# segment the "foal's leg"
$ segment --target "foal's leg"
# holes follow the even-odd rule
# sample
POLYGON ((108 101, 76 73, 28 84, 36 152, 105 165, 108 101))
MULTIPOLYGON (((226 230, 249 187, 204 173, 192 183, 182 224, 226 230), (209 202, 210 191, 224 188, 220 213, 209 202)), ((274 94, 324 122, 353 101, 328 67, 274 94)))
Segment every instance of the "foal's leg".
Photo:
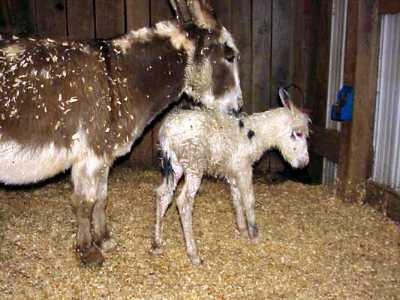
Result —
POLYGON ((156 222, 155 227, 154 238, 152 246, 152 254, 161 254, 162 250, 161 249, 163 241, 162 235, 163 227, 163 218, 169 206, 172 201, 174 192, 179 181, 182 176, 183 172, 182 167, 177 164, 173 164, 174 175, 173 178, 164 178, 162 184, 157 188, 156 193, 156 222))
POLYGON ((240 234, 244 234, 247 230, 246 222, 244 216, 242 201, 240 191, 237 185, 236 181, 230 181, 230 186, 233 204, 235 210, 236 218, 236 223, 240 234))
POLYGON ((258 228, 255 221, 255 214, 254 209, 255 203, 255 199, 252 180, 252 171, 241 173, 241 177, 237 179, 238 185, 239 190, 242 198, 245 210, 247 222, 248 231, 250 239, 256 242, 259 235, 258 228))
POLYGON ((100 250, 94 242, 91 229, 92 229, 91 219, 94 206, 95 206, 99 180, 99 174, 105 163, 100 159, 94 156, 92 157, 85 157, 73 165, 72 170, 72 179, 74 187, 74 192, 72 198, 73 205, 75 208, 78 225, 77 240, 77 250, 80 255, 81 261, 86 264, 101 264, 104 260, 103 256, 100 250))
POLYGON ((194 198, 200 186, 202 176, 197 175, 188 173, 190 174, 185 174, 185 183, 181 192, 177 200, 177 204, 181 220, 184 235, 186 244, 187 253, 193 265, 197 265, 201 264, 201 260, 198 254, 196 245, 193 237, 192 222, 192 214, 194 198))
POLYGON ((107 251, 112 250, 116 246, 115 242, 111 239, 106 223, 107 192, 108 177, 109 171, 109 166, 104 166, 100 171, 98 177, 97 189, 96 194, 96 202, 93 209, 92 216, 92 220, 93 238, 96 245, 100 246, 102 250, 107 251))

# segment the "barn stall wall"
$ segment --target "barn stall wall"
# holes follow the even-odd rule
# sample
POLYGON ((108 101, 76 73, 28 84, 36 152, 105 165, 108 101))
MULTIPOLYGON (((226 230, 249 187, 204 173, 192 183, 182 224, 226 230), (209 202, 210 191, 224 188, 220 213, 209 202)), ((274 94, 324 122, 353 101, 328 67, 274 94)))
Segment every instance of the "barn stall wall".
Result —
MULTIPOLYGON (((249 112, 262 111, 279 105, 277 94, 278 86, 286 85, 292 81, 293 68, 293 40, 295 7, 299 1, 291 0, 212 0, 211 2, 220 20, 232 33, 235 38, 241 53, 241 82, 245 103, 244 111, 249 112)), ((63 37, 71 39, 108 38, 124 33, 132 29, 136 29, 153 24, 161 20, 172 18, 172 13, 167 0, 82 0, 78 1, 70 0, 7 0, 3 4, 1 13, 5 15, 4 19, 8 19, 8 25, 0 27, 1 31, 33 33, 40 36, 63 37)), ((131 159, 146 166, 154 166, 158 164, 157 132, 161 122, 156 122, 145 133, 132 152, 131 159)), ((282 163, 276 154, 270 154, 261 165, 271 171, 282 168, 282 163)))
MULTIPOLYGON (((385 138, 384 144, 377 147, 377 140, 386 134, 382 120, 398 123, 398 116, 380 116, 384 105, 391 109, 392 114, 396 113, 393 104, 397 102, 381 96, 382 84, 391 84, 385 80, 393 81, 394 77, 390 73, 389 69, 384 70, 382 61, 390 62, 390 52, 384 53, 390 43, 386 46, 382 43, 388 33, 384 28, 380 28, 380 20, 384 14, 400 14, 400 2, 387 0, 368 0, 362 1, 348 0, 348 11, 344 74, 344 83, 354 87, 355 93, 353 108, 353 121, 342 123, 340 135, 340 142, 338 154, 338 180, 337 193, 343 200, 352 202, 359 201, 373 205, 394 220, 400 221, 400 194, 386 184, 382 185, 377 183, 378 169, 381 163, 380 161, 374 162, 374 159, 383 154, 382 147, 387 150, 393 147, 393 139, 385 138), (383 74, 390 75, 383 81, 383 74)), ((398 154, 391 152, 388 157, 391 161, 395 161, 398 154)), ((393 89, 384 92, 390 98, 398 86, 393 89)), ((391 43, 396 44, 396 38, 391 43)))
POLYGON ((400 192, 400 55, 400 13, 393 15, 384 15, 381 20, 381 31, 378 80, 375 120, 374 141, 374 164, 372 177, 373 181, 387 186, 395 191, 400 192))

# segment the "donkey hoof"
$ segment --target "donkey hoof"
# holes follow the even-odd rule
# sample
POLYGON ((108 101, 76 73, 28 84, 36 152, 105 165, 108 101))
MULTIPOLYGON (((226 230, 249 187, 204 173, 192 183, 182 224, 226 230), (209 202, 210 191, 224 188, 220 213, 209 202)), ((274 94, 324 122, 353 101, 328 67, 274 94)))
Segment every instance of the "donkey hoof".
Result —
POLYGON ((105 240, 101 243, 101 250, 106 253, 109 252, 113 251, 117 246, 117 243, 114 239, 110 238, 105 240))
POLYGON ((190 257, 191 262, 193 266, 201 266, 203 264, 203 260, 199 257, 198 256, 194 257, 190 257))
POLYGON ((163 249, 162 249, 161 245, 160 245, 157 243, 153 242, 150 250, 150 253, 154 255, 161 255, 163 253, 163 249))
POLYGON ((85 265, 102 266, 102 265, 104 261, 104 257, 102 253, 99 248, 95 246, 90 246, 87 250, 83 251, 78 250, 78 251, 80 258, 81 263, 85 265))
POLYGON ((235 228, 234 233, 236 238, 247 237, 248 237, 248 232, 246 227, 242 228, 237 228, 239 227, 235 228))
POLYGON ((257 225, 251 225, 253 226, 249 226, 249 236, 252 242, 256 243, 258 242, 260 237, 260 233, 257 225))

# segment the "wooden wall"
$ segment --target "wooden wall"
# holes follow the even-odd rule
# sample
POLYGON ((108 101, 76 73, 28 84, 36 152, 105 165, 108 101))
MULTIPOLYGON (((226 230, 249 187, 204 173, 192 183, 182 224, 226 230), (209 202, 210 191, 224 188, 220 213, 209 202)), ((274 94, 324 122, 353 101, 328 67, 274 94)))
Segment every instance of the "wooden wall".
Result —
MULTIPOLYGON (((211 0, 218 17, 233 35, 241 52, 241 81, 245 103, 245 111, 250 112, 260 111, 279 105, 277 99, 277 90, 279 86, 291 83, 293 71, 293 41, 296 0, 211 0)), ((16 33, 24 32, 51 37, 63 37, 71 39, 108 38, 145 26, 149 26, 161 20, 172 18, 172 13, 167 0, 31 0, 3 0, 6 4, 9 17, 16 22, 7 28, 3 26, 0 30, 10 30, 16 33), (23 20, 24 24, 20 24, 17 20, 23 20)), ((157 136, 158 122, 153 127, 149 129, 134 149, 131 159, 149 166, 158 164, 156 140, 157 136)), ((270 169, 279 168, 279 160, 267 158, 265 166, 270 169)))

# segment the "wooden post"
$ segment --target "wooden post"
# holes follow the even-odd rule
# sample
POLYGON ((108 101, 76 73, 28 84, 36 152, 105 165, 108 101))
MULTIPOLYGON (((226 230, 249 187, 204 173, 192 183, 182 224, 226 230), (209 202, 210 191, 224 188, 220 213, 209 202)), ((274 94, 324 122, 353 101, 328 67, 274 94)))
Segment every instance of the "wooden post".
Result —
POLYGON ((353 107, 353 118, 350 130, 350 139, 347 147, 344 143, 341 150, 345 151, 348 148, 347 152, 340 162, 340 172, 342 189, 341 194, 344 199, 348 201, 357 201, 362 200, 365 195, 365 191, 366 181, 370 176, 372 168, 373 150, 373 141, 374 119, 375 103, 377 80, 378 52, 379 45, 378 32, 379 25, 378 12, 378 0, 360 0, 355 3, 350 2, 350 8, 357 9, 357 50, 355 60, 354 87, 355 91, 353 107))
MULTIPOLYGON (((344 84, 349 85, 354 87, 355 81, 356 58, 357 52, 357 38, 358 16, 358 0, 348 0, 347 18, 346 41, 344 63, 344 84)), ((341 122, 338 168, 337 179, 337 195, 341 198, 345 198, 346 184, 348 174, 349 154, 352 125, 351 121, 341 122)))

